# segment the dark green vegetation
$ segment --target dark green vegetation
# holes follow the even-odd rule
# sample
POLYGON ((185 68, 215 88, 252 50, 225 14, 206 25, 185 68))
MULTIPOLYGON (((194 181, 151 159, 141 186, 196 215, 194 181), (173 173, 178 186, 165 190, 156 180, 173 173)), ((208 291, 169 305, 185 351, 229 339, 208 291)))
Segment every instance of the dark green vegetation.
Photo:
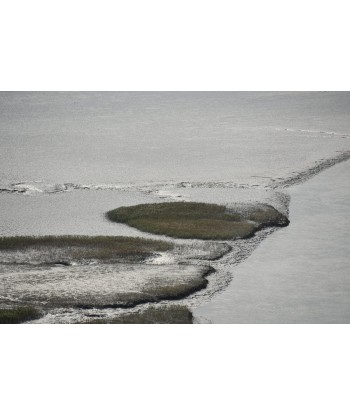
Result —
MULTIPOLYGON (((4 237, 0 238, 0 250, 6 251, 15 250, 27 250, 44 251, 49 249, 64 250, 68 259, 99 259, 103 260, 118 259, 137 260, 146 258, 156 251, 165 251, 171 249, 172 245, 166 242, 141 238, 126 237, 120 236, 44 236, 37 237, 29 236, 19 236, 17 237, 4 237)), ((65 265, 64 260, 61 265, 65 265)))
POLYGON ((93 319, 85 324, 193 324, 193 316, 191 312, 187 307, 178 305, 171 305, 173 306, 151 307, 143 311, 124 314, 111 319, 93 319))
POLYGON ((27 321, 39 318, 41 315, 40 311, 32 307, 20 307, 15 309, 0 309, 0 324, 18 324, 27 321))
POLYGON ((166 235, 171 237, 216 240, 247 238, 253 235, 258 230, 267 226, 286 226, 289 222, 287 218, 271 206, 267 205, 249 206, 241 206, 234 209, 229 209, 222 205, 190 202, 172 202, 168 203, 142 204, 134 206, 122 207, 109 211, 106 215, 111 221, 123 223, 145 232, 166 235))

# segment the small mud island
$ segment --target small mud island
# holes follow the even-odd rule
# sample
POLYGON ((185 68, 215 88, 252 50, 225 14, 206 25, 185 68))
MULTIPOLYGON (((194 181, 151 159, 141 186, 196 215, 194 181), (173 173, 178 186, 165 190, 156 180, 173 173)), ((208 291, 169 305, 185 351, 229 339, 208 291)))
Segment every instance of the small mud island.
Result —
POLYGON ((177 238, 211 240, 225 240, 251 237, 260 229, 270 226, 287 226, 289 222, 288 218, 270 205, 241 205, 231 208, 222 205, 190 202, 174 202, 166 203, 143 204, 134 206, 120 207, 106 213, 109 220, 126 224, 145 232, 177 238))
POLYGON ((207 277, 215 271, 211 262, 219 259, 232 250, 228 243, 220 242, 252 237, 258 230, 267 227, 286 226, 289 222, 285 216, 269 205, 237 205, 229 207, 213 204, 185 202, 148 204, 116 208, 106 214, 110 220, 123 223, 143 231, 175 238, 168 240, 115 236, 76 236, 6 237, 0 238, 0 323, 18 323, 39 318, 60 309, 74 309, 85 310, 88 317, 81 322, 130 323, 154 322, 171 323, 192 322, 189 310, 180 306, 157 304, 165 300, 177 300, 182 299, 206 287, 208 283, 207 277), (127 316, 124 312, 120 317, 96 319, 88 310, 131 309, 127 316), (135 307, 142 304, 154 304, 154 309, 135 311, 135 307), (192 239, 181 243, 181 239, 192 239))

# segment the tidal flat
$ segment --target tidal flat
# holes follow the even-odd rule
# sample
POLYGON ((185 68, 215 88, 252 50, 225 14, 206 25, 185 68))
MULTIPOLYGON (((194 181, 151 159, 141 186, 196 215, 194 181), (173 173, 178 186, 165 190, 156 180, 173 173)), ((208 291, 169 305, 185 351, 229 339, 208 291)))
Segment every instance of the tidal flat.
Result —
MULTIPOLYGON (((208 277, 215 272, 214 263, 231 251, 230 244, 223 242, 216 242, 215 239, 233 240, 253 236, 258 229, 270 226, 285 226, 289 223, 288 218, 269 205, 242 205, 229 209, 222 205, 199 203, 176 202, 139 205, 119 208, 108 213, 109 218, 121 220, 128 224, 134 224, 135 218, 152 222, 153 226, 162 225, 156 232, 162 231, 162 235, 178 237, 165 240, 134 237, 112 236, 17 236, 0 238, 0 286, 2 305, 8 310, 19 310, 19 307, 35 307, 37 317, 54 309, 74 308, 83 310, 96 309, 131 309, 138 305, 183 299, 196 292, 205 289, 208 284, 208 277), (182 236, 185 229, 190 229, 192 242, 183 244, 177 242, 182 236), (175 234, 169 232, 167 226, 173 227, 174 219, 181 230, 175 234), (245 229, 245 225, 251 229, 248 234, 245 229), (236 226, 233 234, 230 225, 236 226), (222 223, 222 228, 218 228, 217 222, 222 223), (205 220, 206 228, 202 227, 205 220)), ((171 316, 173 309, 169 308, 166 313, 159 314, 158 308, 150 317, 149 311, 145 314, 133 314, 130 321, 154 319, 168 321, 177 319, 172 317, 164 318, 165 314, 171 316)), ((129 319, 120 316, 101 320, 113 322, 125 322, 129 319)))
POLYGON ((16 310, 20 307, 35 307, 41 314, 53 309, 71 308, 84 309, 128 309, 144 303, 155 303, 165 300, 178 300, 206 287, 208 282, 207 277, 215 270, 207 263, 198 264, 198 261, 210 261, 220 257, 229 251, 229 247, 222 243, 203 243, 179 246, 166 241, 143 238, 100 236, 91 237, 73 236, 45 236, 41 237, 0 237, 0 282, 1 304, 5 311, 16 310))
MULTIPOLYGON (((279 265, 282 242, 277 243, 263 254, 259 263, 249 258, 258 247, 261 253, 266 242, 288 234, 293 228, 288 226, 290 202, 296 186, 331 166, 349 159, 350 120, 350 93, 231 92, 77 93, 4 93, 0 94, 1 147, 0 162, 0 237, 14 237, 6 242, 0 253, 0 309, 34 306, 44 315, 27 323, 67 323, 86 322, 92 319, 112 320, 122 314, 146 311, 151 303, 156 306, 179 305, 189 307, 196 323, 201 317, 212 321, 233 322, 236 304, 249 305, 256 311, 261 300, 259 282, 263 269, 270 276, 271 267, 269 259, 275 255, 279 265), (101 246, 67 243, 65 234, 75 238, 121 236, 155 240, 152 246, 117 253, 114 248, 101 242, 101 246), (238 270, 254 262, 249 289, 238 291, 238 270), (204 313, 199 315, 194 310, 216 296, 220 303, 214 318, 204 313), (181 285, 183 299, 163 300, 165 292, 174 294, 174 284, 181 285), (30 245, 22 237, 47 237, 46 246, 30 245), (196 203, 215 205, 210 208, 197 206, 197 217, 185 209, 196 203), (220 293, 229 292, 231 285, 238 296, 225 302, 220 293), (184 202, 182 212, 172 209, 173 202, 184 202), (110 221, 106 212, 116 211, 116 221, 110 221), (17 249, 7 249, 6 244, 17 244, 17 249), (188 294, 193 281, 197 287, 188 294), (160 241, 171 246, 160 248, 160 241), (156 293, 161 285, 164 294, 156 293), (254 291, 258 295, 250 302, 254 291)), ((332 242, 320 259, 310 251, 312 244, 306 236, 296 240, 304 255, 318 263, 340 255, 339 262, 348 263, 349 254, 342 249, 342 228, 336 232, 330 229, 332 242)), ((267 278, 263 286, 268 296, 280 286, 284 277, 296 290, 300 286, 293 277, 298 260, 279 277, 279 268, 275 279, 267 278)), ((333 321, 345 321, 349 315, 335 303, 325 301, 321 306, 318 301, 313 313, 325 322, 325 314, 334 315, 333 321)), ((342 300, 349 297, 342 269, 336 264, 323 282, 338 281, 334 288, 344 293, 342 300)), ((287 307, 292 291, 287 289, 280 308, 270 310, 276 319, 282 316, 282 310, 292 315, 296 307, 287 307)), ((340 222, 327 210, 314 235, 317 241, 327 223, 340 222)), ((312 209, 300 229, 304 231, 316 218, 312 209)), ((282 253, 284 261, 291 255, 289 247, 282 253)), ((307 321, 310 308, 306 308, 302 320, 307 321)), ((236 321, 246 321, 247 316, 238 316, 236 321)), ((312 197, 318 202, 319 189, 312 197)))

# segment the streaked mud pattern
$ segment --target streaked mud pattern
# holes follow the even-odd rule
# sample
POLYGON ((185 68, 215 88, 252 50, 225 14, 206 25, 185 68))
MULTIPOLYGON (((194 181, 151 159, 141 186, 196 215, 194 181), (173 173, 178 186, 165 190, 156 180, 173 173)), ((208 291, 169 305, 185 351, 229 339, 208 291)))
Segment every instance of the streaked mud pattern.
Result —
POLYGON ((104 264, 99 265, 60 267, 8 266, 1 266, 0 275, 0 295, 2 306, 11 306, 28 305, 40 307, 44 309, 68 307, 85 308, 129 308, 145 302, 155 302, 165 299, 175 299, 183 297, 206 286, 205 276, 210 271, 209 267, 190 265, 162 265, 140 264, 135 265, 123 264, 116 265, 104 264))
POLYGON ((223 257, 231 249, 227 243, 189 241, 164 252, 156 252, 144 258, 136 257, 96 257, 95 252, 89 248, 82 254, 82 247, 77 251, 68 247, 46 246, 34 246, 24 249, 4 249, 0 251, 0 300, 1 308, 14 308, 20 306, 34 306, 46 313, 42 320, 46 321, 56 315, 55 322, 71 322, 84 321, 86 316, 110 318, 120 314, 121 309, 128 309, 144 303, 155 303, 165 300, 178 300, 207 287, 209 275, 215 271, 210 265, 210 261, 223 257), (95 316, 97 309, 106 309, 95 316))

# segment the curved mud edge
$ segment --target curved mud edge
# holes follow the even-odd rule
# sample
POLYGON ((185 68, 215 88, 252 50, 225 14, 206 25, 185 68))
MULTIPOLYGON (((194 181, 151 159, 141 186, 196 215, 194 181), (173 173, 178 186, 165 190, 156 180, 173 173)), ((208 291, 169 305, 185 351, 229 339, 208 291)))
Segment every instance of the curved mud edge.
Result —
POLYGON ((103 309, 108 308, 112 309, 116 308, 123 309, 129 309, 144 304, 154 304, 163 301, 168 301, 181 300, 197 292, 206 288, 208 284, 208 276, 216 272, 216 270, 211 266, 207 266, 200 277, 195 278, 192 282, 185 287, 182 283, 178 289, 171 293, 163 293, 162 291, 165 287, 159 287, 159 292, 147 298, 130 298, 122 302, 117 302, 109 304, 78 304, 74 305, 74 308, 83 309, 92 309, 90 308, 103 309))
MULTIPOLYGON (((183 299, 178 303, 192 308, 197 307, 201 304, 211 300, 215 296, 226 289, 234 277, 236 267, 248 258, 261 243, 267 237, 281 228, 279 227, 270 227, 258 231, 253 237, 246 239, 241 239, 231 242, 229 252, 217 260, 213 265, 215 268, 215 272, 209 282, 205 290, 195 292, 183 299)), ((201 261, 200 264, 207 263, 207 261, 201 261)))
MULTIPOLYGON (((288 178, 278 179, 267 185, 252 185, 244 183, 239 183, 231 181, 185 181, 173 182, 169 181, 161 182, 153 182, 129 183, 125 184, 117 183, 88 184, 72 183, 49 183, 28 181, 20 182, 16 182, 0 185, 0 193, 9 193, 25 195, 42 194, 50 194, 68 192, 79 190, 99 190, 122 191, 137 191, 142 193, 159 195, 159 191, 171 190, 185 188, 225 188, 248 189, 256 186, 262 188, 269 188, 273 189, 284 188, 303 182, 324 170, 336 164, 350 159, 350 151, 341 151, 338 156, 320 160, 315 162, 315 166, 300 172, 288 178)), ((171 198, 177 199, 177 196, 172 195, 171 198)))
POLYGON ((329 168, 339 163, 346 161, 350 159, 350 151, 344 151, 336 157, 318 161, 315 166, 301 172, 300 172, 289 178, 283 179, 282 181, 274 183, 271 188, 287 188, 297 184, 303 183, 312 177, 320 173, 324 170, 329 168))

